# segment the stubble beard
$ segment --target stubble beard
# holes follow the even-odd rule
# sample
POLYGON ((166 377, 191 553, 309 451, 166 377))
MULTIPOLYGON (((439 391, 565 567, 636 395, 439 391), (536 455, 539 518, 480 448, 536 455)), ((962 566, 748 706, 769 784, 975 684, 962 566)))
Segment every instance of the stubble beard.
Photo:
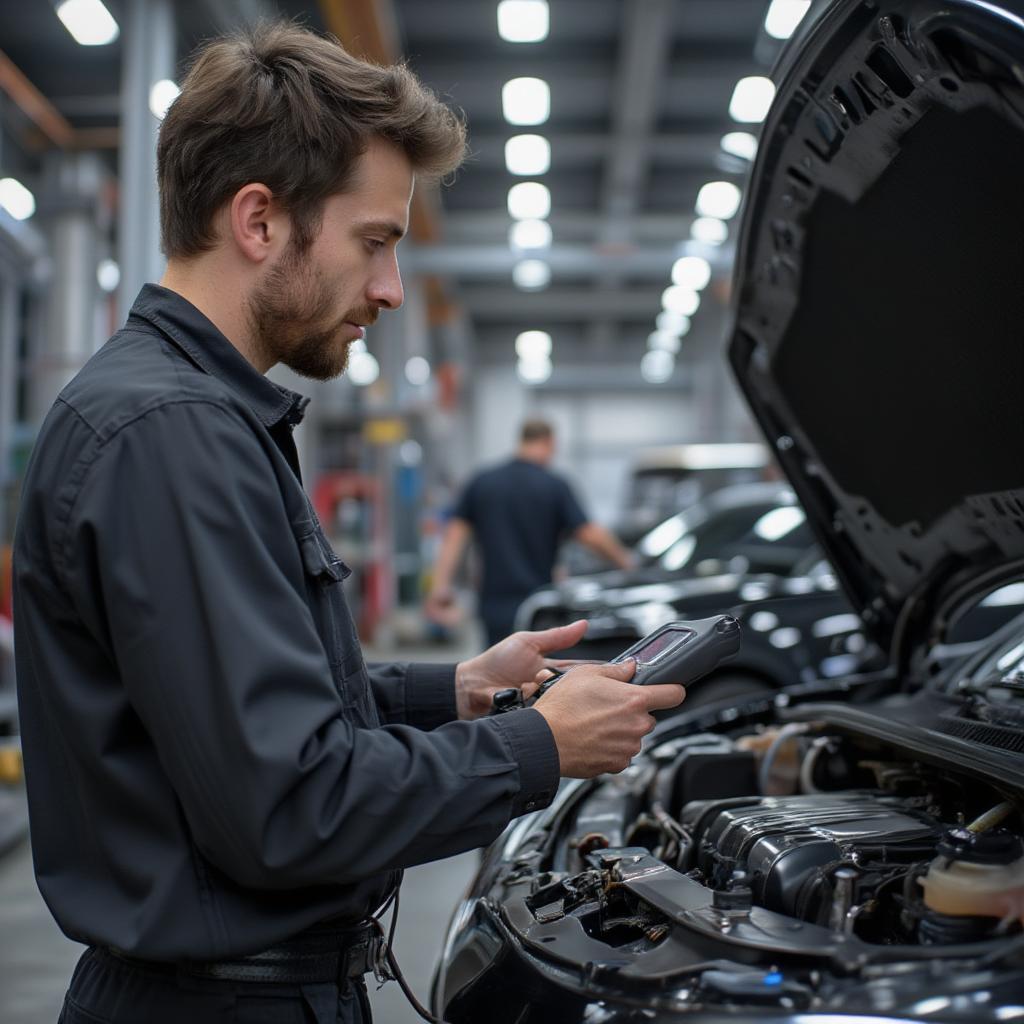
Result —
POLYGON ((346 321, 369 323, 376 318, 376 310, 348 311, 343 317, 331 319, 335 307, 334 292, 318 272, 296 251, 290 249, 269 271, 248 304, 249 327, 258 355, 266 365, 284 364, 302 377, 324 381, 338 377, 346 370, 352 341, 340 336, 346 321))

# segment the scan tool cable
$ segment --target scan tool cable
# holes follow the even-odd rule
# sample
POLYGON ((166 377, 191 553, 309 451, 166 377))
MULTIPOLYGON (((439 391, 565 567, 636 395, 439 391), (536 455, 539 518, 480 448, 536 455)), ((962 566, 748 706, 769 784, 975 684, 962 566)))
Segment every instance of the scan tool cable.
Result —
POLYGON ((447 1024, 444 1020, 435 1016, 419 1002, 405 978, 399 966, 393 949, 400 903, 398 887, 396 889, 377 915, 370 917, 380 934, 382 959, 374 967, 374 975, 380 987, 389 980, 395 980, 409 1003, 418 1015, 429 1024, 447 1024), (392 914, 389 928, 386 934, 380 918, 390 908, 392 914))

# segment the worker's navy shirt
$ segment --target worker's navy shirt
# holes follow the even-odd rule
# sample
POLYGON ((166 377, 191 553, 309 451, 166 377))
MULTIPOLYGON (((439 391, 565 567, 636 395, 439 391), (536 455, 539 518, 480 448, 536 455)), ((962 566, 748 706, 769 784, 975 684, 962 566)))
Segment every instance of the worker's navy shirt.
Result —
POLYGON ((347 569, 330 548, 300 483, 291 432, 307 401, 262 377, 197 309, 170 290, 146 286, 126 323, 62 392, 41 429, 24 483, 15 547, 15 638, 20 711, 35 866, 41 892, 64 932, 74 939, 153 959, 212 959, 259 951, 329 917, 356 922, 375 909, 402 868, 488 843, 516 815, 550 802, 558 783, 558 759, 550 729, 535 709, 477 722, 456 722, 453 666, 394 665, 366 668, 343 592, 347 569))
POLYGON ((537 588, 550 583, 560 542, 586 522, 587 518, 566 482, 543 466, 526 460, 514 459, 509 462, 478 474, 468 483, 453 513, 470 524, 482 555, 483 575, 480 590, 481 600, 521 599, 537 588))

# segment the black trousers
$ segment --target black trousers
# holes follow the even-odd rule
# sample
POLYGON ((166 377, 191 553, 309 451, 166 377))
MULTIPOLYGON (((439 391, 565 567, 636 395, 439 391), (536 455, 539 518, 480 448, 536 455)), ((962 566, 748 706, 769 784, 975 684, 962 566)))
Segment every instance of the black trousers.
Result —
POLYGON ((124 962, 99 949, 90 948, 84 953, 76 967, 58 1024, 371 1024, 371 1015, 365 984, 361 978, 340 988, 334 983, 293 985, 265 983, 240 983, 192 977, 124 962))
POLYGON ((479 615, 483 622, 485 629, 487 647, 491 646, 508 636, 514 631, 514 620, 517 609, 526 595, 512 597, 483 597, 479 600, 478 607, 479 615))

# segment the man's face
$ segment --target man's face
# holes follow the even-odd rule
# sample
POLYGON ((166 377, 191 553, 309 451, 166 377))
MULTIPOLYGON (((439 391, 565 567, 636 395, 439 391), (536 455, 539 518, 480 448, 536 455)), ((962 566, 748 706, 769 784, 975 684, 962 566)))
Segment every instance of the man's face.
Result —
POLYGON ((292 243, 265 272, 250 296, 248 313, 254 342, 269 365, 283 363, 302 376, 322 380, 332 379, 345 371, 350 345, 364 334, 362 329, 375 321, 381 309, 396 309, 404 300, 395 247, 407 228, 413 180, 411 165, 400 149, 382 140, 374 140, 361 158, 351 189, 325 200, 321 229, 309 248, 299 253, 292 243))

